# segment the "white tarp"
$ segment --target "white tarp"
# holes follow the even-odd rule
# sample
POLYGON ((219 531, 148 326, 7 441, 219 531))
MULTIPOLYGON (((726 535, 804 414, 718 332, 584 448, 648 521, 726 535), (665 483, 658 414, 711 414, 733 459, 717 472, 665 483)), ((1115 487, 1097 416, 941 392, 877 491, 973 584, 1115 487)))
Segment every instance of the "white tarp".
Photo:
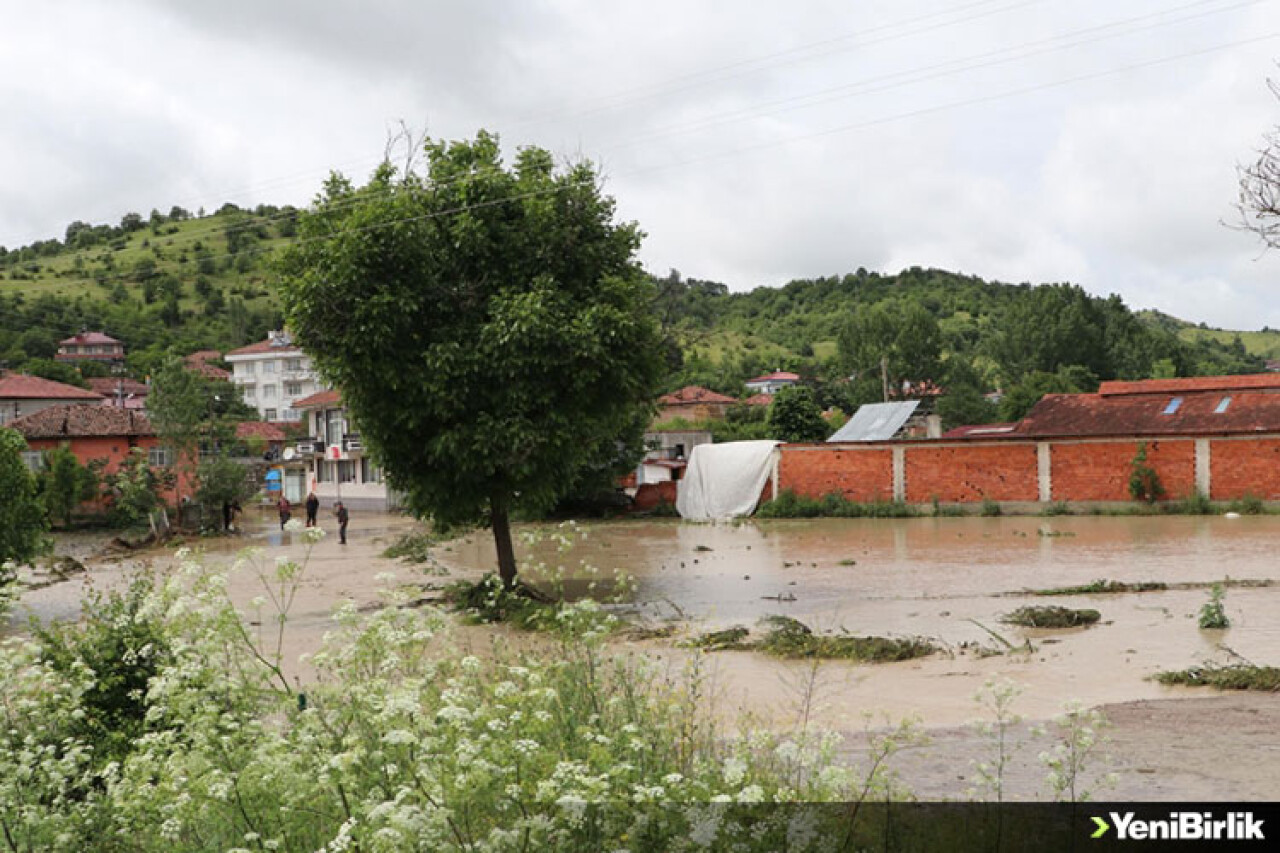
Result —
POLYGON ((725 519, 748 515, 753 512, 763 489, 772 474, 774 449, 780 442, 769 440, 697 445, 690 454, 685 475, 678 485, 677 509, 682 518, 698 520, 725 519))

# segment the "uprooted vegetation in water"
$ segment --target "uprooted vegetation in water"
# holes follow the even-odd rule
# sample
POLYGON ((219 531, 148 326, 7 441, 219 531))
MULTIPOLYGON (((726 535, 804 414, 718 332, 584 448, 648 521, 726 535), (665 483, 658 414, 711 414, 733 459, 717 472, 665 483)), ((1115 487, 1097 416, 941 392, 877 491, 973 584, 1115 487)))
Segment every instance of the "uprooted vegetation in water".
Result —
POLYGON ((1132 583, 1105 579, 1098 579, 1086 584, 1075 586, 1028 590, 1025 594, 1040 596, 1059 596, 1068 595, 1136 593, 1154 591, 1163 591, 1169 589, 1165 582, 1145 581, 1132 583))
POLYGON ((1092 625, 1100 620, 1100 612, 1092 609, 1076 609, 1057 606, 1024 606, 1004 616, 1002 621, 1009 624, 1035 628, 1068 628, 1092 625))
POLYGON ((753 650, 784 658, 844 659, 865 662, 894 662, 924 657, 937 651, 937 647, 927 639, 919 637, 891 637, 857 636, 846 633, 834 634, 816 634, 805 624, 791 617, 776 615, 760 620, 766 631, 759 640, 750 640, 750 630, 742 626, 702 634, 686 642, 686 646, 708 650, 753 650))
POLYGON ((1280 691, 1280 668, 1247 664, 1236 664, 1227 666, 1216 666, 1210 665, 1175 671, 1162 671, 1153 676, 1160 684, 1198 687, 1204 686, 1224 690, 1247 690, 1267 692, 1280 691))

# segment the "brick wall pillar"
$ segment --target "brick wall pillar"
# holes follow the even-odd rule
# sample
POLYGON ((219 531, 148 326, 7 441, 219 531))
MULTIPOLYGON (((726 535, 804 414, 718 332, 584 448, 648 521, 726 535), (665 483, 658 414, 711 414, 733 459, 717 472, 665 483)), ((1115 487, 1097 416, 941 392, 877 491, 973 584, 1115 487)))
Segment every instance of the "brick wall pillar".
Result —
POLYGON ((892 450, 893 476, 893 501, 902 502, 906 500, 905 453, 905 448, 901 446, 894 446, 892 450))

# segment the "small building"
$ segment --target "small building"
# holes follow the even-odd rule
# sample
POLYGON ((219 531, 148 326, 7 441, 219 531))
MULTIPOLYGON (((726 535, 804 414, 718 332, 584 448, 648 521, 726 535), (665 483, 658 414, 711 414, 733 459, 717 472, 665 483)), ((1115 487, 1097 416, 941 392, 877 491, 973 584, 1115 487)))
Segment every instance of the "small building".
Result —
POLYGON ((0 373, 0 425, 53 406, 70 404, 99 405, 104 402, 103 395, 93 391, 39 377, 13 373, 0 373))
MULTIPOLYGON (((151 467, 160 468, 171 466, 174 462, 171 452, 163 446, 144 412, 138 410, 99 405, 64 404, 48 407, 9 422, 7 426, 21 433, 30 449, 24 453, 24 460, 32 470, 38 470, 43 452, 65 444, 83 465, 95 460, 104 460, 103 474, 114 473, 136 448, 146 450, 151 467)), ((174 488, 161 493, 165 501, 174 502, 176 495, 174 488)), ((190 484, 184 482, 181 494, 191 495, 190 484)))
POLYGON ((704 430, 682 430, 678 431, 652 431, 644 434, 645 456, 635 472, 634 481, 627 485, 634 486, 681 479, 689 456, 696 446, 713 443, 712 433, 704 430))
POLYGON ((693 421, 720 419, 724 417, 728 407, 739 402, 736 398, 715 392, 700 386, 686 386, 672 393, 663 395, 658 399, 659 411, 654 423, 663 423, 678 419, 693 421))
POLYGON ((322 388, 309 359, 299 347, 295 346, 286 331, 271 331, 266 340, 228 352, 224 358, 232 367, 231 381, 238 387, 246 404, 258 410, 261 419, 268 422, 296 422, 302 418, 302 410, 294 406, 296 402, 319 392, 322 388))
POLYGON ((919 412, 919 401, 909 401, 863 404, 842 427, 826 440, 831 443, 885 441, 897 438, 935 438, 941 435, 940 421, 936 415, 925 415, 919 412))
POLYGON ((766 393, 758 393, 748 397, 742 401, 745 405, 763 407, 767 408, 773 401, 775 395, 766 393))
POLYGON ((349 508, 383 510, 394 509, 399 503, 387 488, 382 470, 364 451, 364 446, 356 426, 349 417, 337 390, 324 390, 294 402, 293 406, 299 412, 308 432, 284 451, 284 494, 291 501, 301 501, 313 490, 327 507, 340 498, 349 508))
POLYGON ((123 363, 125 355, 123 343, 101 332, 82 331, 78 334, 59 342, 59 346, 55 356, 56 361, 65 362, 92 361, 113 364, 123 363))
POLYGON ((744 383, 747 389, 755 393, 773 395, 783 388, 797 384, 800 380, 799 374, 783 371, 776 371, 771 373, 756 377, 744 383))
POLYGON ((264 460, 273 462, 282 459, 284 449, 289 442, 288 436, 279 425, 266 422, 247 421, 236 423, 235 436, 238 443, 248 446, 255 453, 260 453, 264 460))
POLYGON ((87 380, 91 390, 101 395, 103 404, 120 408, 144 409, 151 388, 147 384, 123 377, 94 377, 87 380))

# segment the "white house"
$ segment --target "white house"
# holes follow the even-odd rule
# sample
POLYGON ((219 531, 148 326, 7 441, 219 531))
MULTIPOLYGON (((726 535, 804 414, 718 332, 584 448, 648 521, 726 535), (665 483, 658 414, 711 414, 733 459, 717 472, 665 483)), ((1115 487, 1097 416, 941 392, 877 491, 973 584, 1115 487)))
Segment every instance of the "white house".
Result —
POLYGON ((239 388, 246 404, 257 409, 261 420, 268 422, 287 422, 302 420, 302 411, 293 407, 295 402, 317 393, 322 388, 310 360, 301 349, 293 344, 287 332, 272 331, 266 340, 228 352, 223 358, 232 366, 231 381, 239 388))
POLYGON ((800 378, 797 374, 783 371, 775 371, 775 372, 756 377, 743 384, 754 393, 773 395, 783 388, 799 383, 800 378))
POLYGON ((308 427, 308 436, 298 440, 286 457, 284 477, 285 494, 291 501, 302 499, 313 490, 326 508, 339 499, 351 509, 394 509, 399 503, 388 491, 381 469, 365 453, 359 433, 349 419, 337 390, 323 390, 293 403, 308 427))

